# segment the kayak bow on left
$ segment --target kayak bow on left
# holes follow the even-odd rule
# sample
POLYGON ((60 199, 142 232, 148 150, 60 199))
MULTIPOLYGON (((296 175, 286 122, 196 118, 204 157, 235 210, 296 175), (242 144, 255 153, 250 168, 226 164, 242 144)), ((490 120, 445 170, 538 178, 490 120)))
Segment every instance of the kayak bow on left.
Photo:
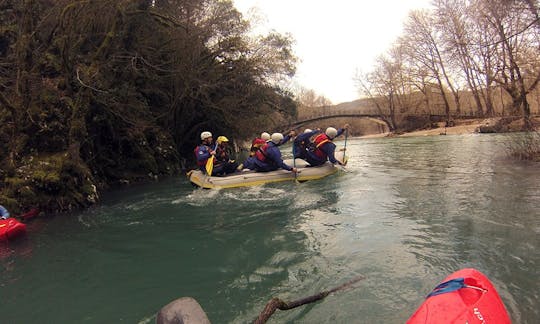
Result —
POLYGON ((27 221, 36 217, 40 214, 39 209, 33 208, 24 214, 17 216, 5 219, 0 219, 0 242, 5 242, 10 241, 25 235, 26 233, 26 225, 19 220, 27 221))
POLYGON ((14 218, 10 218, 6 219, 0 219, 0 241, 9 241, 17 238, 26 234, 26 225, 14 218))

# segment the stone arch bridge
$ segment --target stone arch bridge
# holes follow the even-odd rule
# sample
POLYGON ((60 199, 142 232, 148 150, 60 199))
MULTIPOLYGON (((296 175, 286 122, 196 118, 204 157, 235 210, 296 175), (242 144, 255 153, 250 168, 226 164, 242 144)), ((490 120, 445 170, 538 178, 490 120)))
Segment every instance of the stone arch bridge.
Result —
POLYGON ((308 116, 302 117, 297 120, 292 121, 288 124, 277 127, 277 129, 281 130, 294 129, 301 127, 307 124, 327 119, 336 118, 362 118, 371 120, 377 123, 385 125, 389 129, 391 129, 391 126, 387 120, 386 120, 378 114, 359 113, 349 112, 335 112, 333 113, 325 114, 308 116))

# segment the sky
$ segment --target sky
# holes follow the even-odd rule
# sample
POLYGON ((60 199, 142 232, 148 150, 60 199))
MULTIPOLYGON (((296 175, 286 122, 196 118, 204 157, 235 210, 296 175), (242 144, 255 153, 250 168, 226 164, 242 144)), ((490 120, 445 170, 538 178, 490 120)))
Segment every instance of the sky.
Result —
POLYGON ((291 0, 233 0, 236 8, 248 18, 251 12, 256 12, 258 16, 263 18, 256 32, 261 33, 273 29, 283 34, 290 33, 296 41, 293 48, 299 60, 295 81, 302 86, 328 98, 335 104, 359 99, 358 91, 353 79, 357 71, 367 72, 371 70, 377 56, 385 53, 402 32, 403 23, 409 11, 414 9, 429 8, 430 0, 291 0))

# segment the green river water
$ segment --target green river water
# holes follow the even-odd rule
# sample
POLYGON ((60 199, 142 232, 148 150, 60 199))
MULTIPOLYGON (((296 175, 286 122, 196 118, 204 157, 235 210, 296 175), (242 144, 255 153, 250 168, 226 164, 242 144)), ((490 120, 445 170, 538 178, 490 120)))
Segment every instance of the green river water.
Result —
POLYGON ((473 267, 485 273, 496 286, 514 323, 540 323, 540 164, 515 161, 507 157, 505 147, 510 137, 503 135, 465 135, 453 136, 365 139, 349 139, 347 145, 350 161, 347 170, 321 180, 297 184, 292 182, 229 190, 196 190, 182 177, 108 193, 99 206, 80 213, 36 220, 28 224, 28 236, 24 239, 0 246, 0 323, 154 323, 157 310, 177 297, 192 296, 200 303, 213 323, 250 323, 272 297, 294 300, 332 288, 361 275, 365 277, 354 288, 331 295, 322 301, 288 311, 277 311, 269 323, 404 323, 438 282, 451 273, 465 267, 473 267))

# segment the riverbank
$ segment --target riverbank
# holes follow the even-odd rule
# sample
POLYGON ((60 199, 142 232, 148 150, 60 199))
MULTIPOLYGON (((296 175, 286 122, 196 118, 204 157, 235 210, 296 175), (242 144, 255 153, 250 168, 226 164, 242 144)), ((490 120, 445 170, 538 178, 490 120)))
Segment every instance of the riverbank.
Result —
MULTIPOLYGON (((459 135, 479 133, 481 128, 487 129, 494 128, 498 125, 500 125, 503 119, 499 117, 492 117, 494 118, 470 119, 460 119, 454 121, 454 126, 448 127, 445 126, 445 122, 440 122, 436 124, 439 127, 426 129, 417 130, 409 132, 395 133, 390 132, 360 136, 360 138, 400 137, 424 136, 445 135, 459 135)), ((518 131, 522 126, 522 120, 518 120, 507 123, 504 132, 518 131)), ((532 119, 533 124, 537 129, 540 124, 540 118, 536 117, 532 119)))
POLYGON ((445 127, 445 123, 441 122, 437 123, 438 127, 437 128, 418 130, 416 131, 399 134, 397 136, 407 137, 408 136, 422 136, 445 135, 459 135, 470 134, 479 132, 480 127, 484 126, 488 126, 497 124, 499 118, 487 118, 485 119, 476 119, 456 120, 454 126, 450 127, 445 127))

